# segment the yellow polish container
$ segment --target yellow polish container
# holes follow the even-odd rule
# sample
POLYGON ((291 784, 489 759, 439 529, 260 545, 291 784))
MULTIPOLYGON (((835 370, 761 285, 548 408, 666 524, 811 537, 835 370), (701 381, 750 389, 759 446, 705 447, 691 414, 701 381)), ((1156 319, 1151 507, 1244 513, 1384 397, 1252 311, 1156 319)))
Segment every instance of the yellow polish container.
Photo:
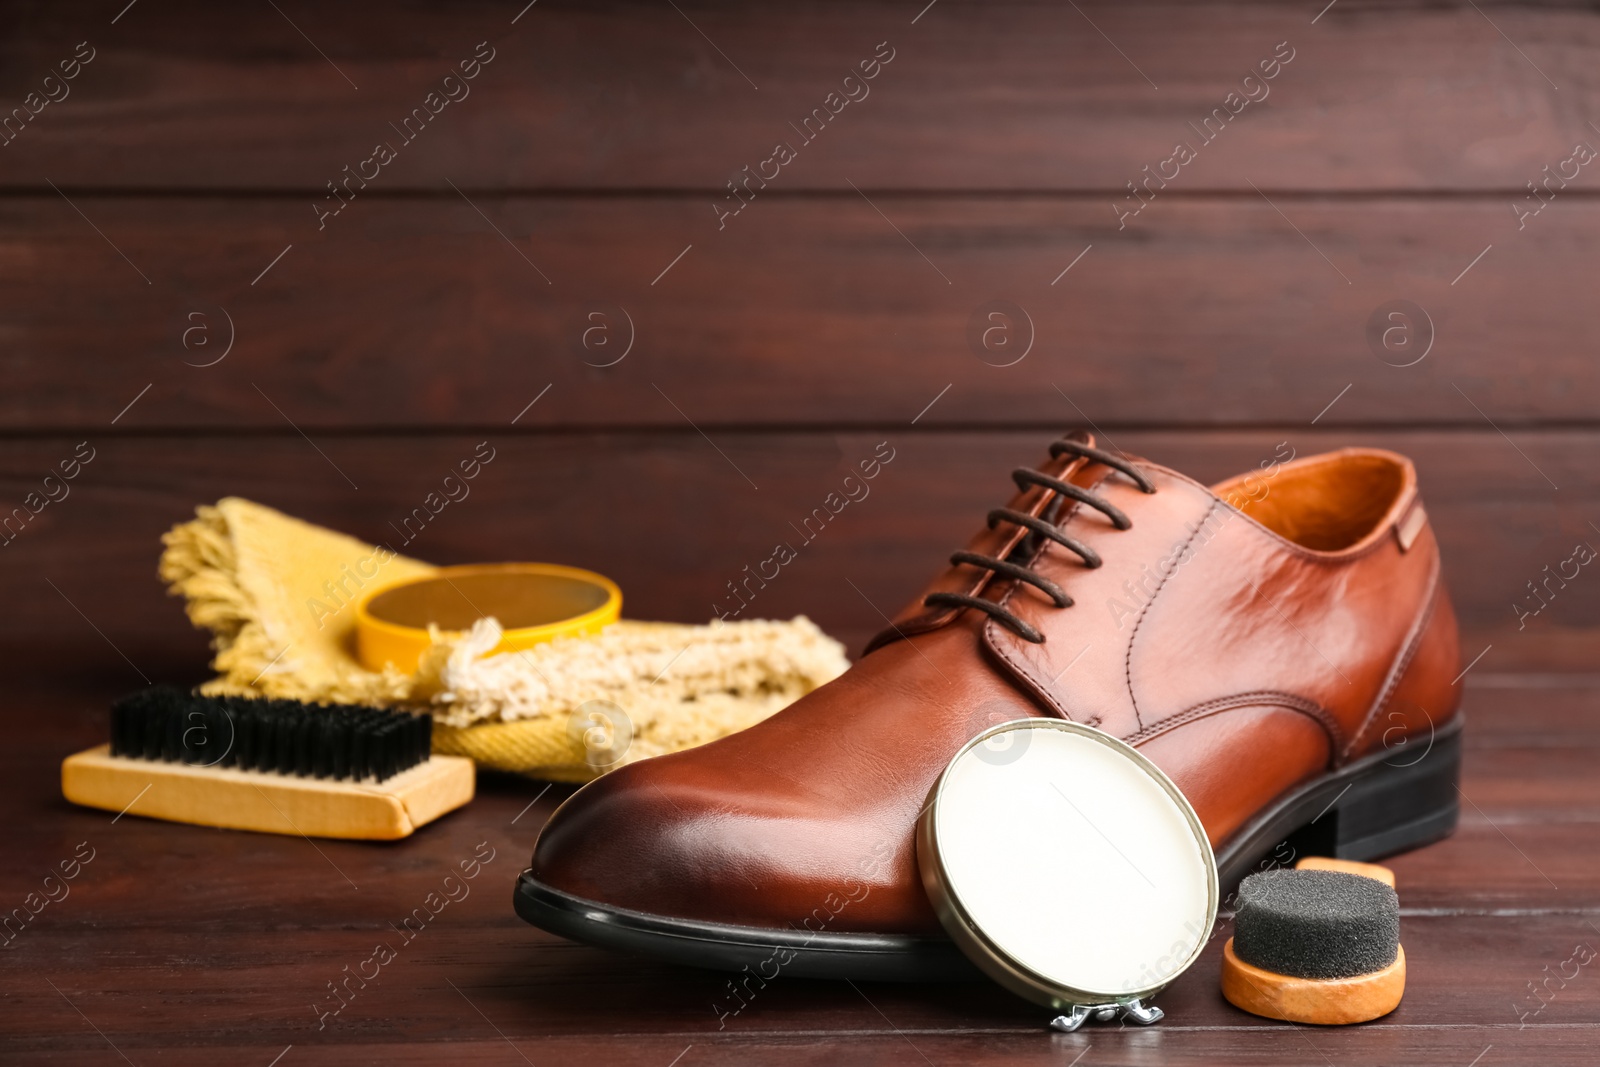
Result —
POLYGON ((504 632, 494 652, 518 651, 559 637, 591 635, 620 618, 621 590, 613 581, 597 573, 558 564, 507 563, 445 567, 427 575, 371 589, 358 601, 356 609, 357 658, 367 670, 380 671, 389 664, 405 674, 414 673, 421 655, 430 645, 428 626, 434 625, 447 635, 463 635, 479 618, 494 617, 504 632))

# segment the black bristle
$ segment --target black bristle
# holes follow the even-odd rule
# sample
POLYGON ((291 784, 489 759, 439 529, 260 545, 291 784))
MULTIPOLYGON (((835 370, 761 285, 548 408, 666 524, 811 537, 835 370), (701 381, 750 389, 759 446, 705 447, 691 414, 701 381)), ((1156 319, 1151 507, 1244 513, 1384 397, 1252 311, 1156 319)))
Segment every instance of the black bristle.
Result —
POLYGON ((181 736, 185 728, 185 715, 166 716, 161 722, 159 733, 159 756, 163 761, 174 762, 182 761, 181 736))
POLYGON ((417 740, 412 756, 413 762, 421 762, 427 759, 431 750, 432 722, 431 714, 424 713, 413 717, 417 733, 417 740))
POLYGON ((297 707, 281 708, 282 714, 274 717, 274 725, 277 731, 276 760, 273 768, 278 774, 293 775, 297 772, 297 752, 302 714, 297 707))
POLYGON ((229 765, 242 769, 254 769, 259 755, 261 744, 261 732, 259 724, 259 718, 252 709, 240 708, 230 705, 235 731, 235 744, 229 758, 229 765))
POLYGON ((297 773, 304 777, 320 777, 318 770, 321 756, 323 719, 323 715, 308 715, 303 718, 300 729, 299 746, 299 767, 297 773))
POLYGON ((384 781, 395 773, 399 762, 397 741, 399 723, 390 721, 382 724, 378 729, 380 760, 377 770, 378 781, 384 781))
POLYGON ((161 708, 151 706, 146 708, 140 730, 139 745, 145 759, 156 760, 163 759, 162 742, 167 712, 161 708))
POLYGON ((249 751, 249 722, 248 717, 219 702, 219 709, 230 724, 232 744, 228 746, 226 753, 218 765, 226 767, 242 766, 249 751))
POLYGON ((385 780, 428 759, 432 716, 353 705, 315 705, 291 700, 201 696, 167 684, 128 695, 112 705, 110 720, 110 748, 112 756, 331 779, 385 780))
POLYGON ((316 725, 310 716, 296 710, 292 731, 292 771, 296 776, 305 777, 310 775, 316 725))
POLYGON ((317 753, 316 774, 318 778, 330 778, 343 777, 343 773, 335 770, 344 754, 346 716, 340 711, 324 717, 321 723, 322 736, 317 753))
POLYGON ((365 727, 365 719, 364 715, 352 714, 351 719, 350 761, 350 775, 356 779, 368 777, 370 765, 370 740, 365 727))
POLYGON ((333 724, 333 734, 327 748, 333 754, 328 761, 328 777, 350 777, 350 715, 338 715, 333 724))

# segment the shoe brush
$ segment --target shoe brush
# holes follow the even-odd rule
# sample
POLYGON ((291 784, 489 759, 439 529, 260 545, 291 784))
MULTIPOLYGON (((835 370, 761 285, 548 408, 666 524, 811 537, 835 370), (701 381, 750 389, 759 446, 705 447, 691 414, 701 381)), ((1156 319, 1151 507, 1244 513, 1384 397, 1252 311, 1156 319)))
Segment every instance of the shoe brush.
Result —
POLYGON ((1368 1021, 1389 1013, 1400 1003, 1404 990, 1407 963, 1399 939, 1399 909, 1390 871, 1379 866, 1332 861, 1259 873, 1246 878, 1239 887, 1233 935, 1224 948, 1220 986, 1227 1001, 1258 1016, 1300 1023, 1339 1025, 1368 1021), (1370 869, 1379 876, 1350 873, 1350 869, 1370 869))
POLYGON ((111 707, 110 742, 68 757, 62 764, 62 791, 67 800, 79 805, 197 825, 318 837, 394 840, 473 799, 475 782, 471 759, 430 755, 431 716, 367 707, 310 704, 289 700, 199 696, 173 686, 156 686, 121 699, 111 707))

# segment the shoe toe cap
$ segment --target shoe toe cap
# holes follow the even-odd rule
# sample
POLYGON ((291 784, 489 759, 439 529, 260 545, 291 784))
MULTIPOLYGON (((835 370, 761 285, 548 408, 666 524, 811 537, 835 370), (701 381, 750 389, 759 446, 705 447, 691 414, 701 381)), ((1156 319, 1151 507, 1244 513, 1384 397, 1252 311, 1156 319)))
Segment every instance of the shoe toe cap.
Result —
POLYGON ((816 928, 819 922, 834 930, 932 930, 938 925, 919 887, 914 855, 903 833, 874 832, 870 819, 830 817, 783 791, 730 792, 724 780, 715 791, 680 771, 678 758, 665 756, 622 767, 583 787, 561 806, 541 833, 534 850, 530 873, 540 883, 583 900, 658 916, 755 926, 816 928))

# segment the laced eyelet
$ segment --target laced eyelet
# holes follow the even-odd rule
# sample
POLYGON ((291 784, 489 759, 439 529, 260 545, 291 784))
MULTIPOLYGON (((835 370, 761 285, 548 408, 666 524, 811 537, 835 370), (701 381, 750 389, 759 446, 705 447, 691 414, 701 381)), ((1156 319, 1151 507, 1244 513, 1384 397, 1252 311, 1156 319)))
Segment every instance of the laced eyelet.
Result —
POLYGON ((1052 458, 1058 458, 1065 453, 1087 458, 1113 468, 1129 477, 1144 493, 1152 495, 1157 491, 1153 482, 1136 467, 1122 458, 1093 447, 1063 438, 1053 443, 1050 447, 1049 451, 1052 458))
MULTIPOLYGON (((1101 512, 1119 531, 1132 528, 1132 521, 1117 507, 1089 490, 1030 468, 1017 468, 1011 476, 1020 489, 1039 486, 1101 512)), ((950 557, 952 564, 974 566, 1032 586, 1046 594, 1058 608, 1070 606, 1075 602, 1061 587, 1031 568, 1000 558, 962 549, 950 557)), ((963 593, 937 592, 925 596, 923 606, 980 610, 1025 640, 1035 644, 1045 644, 1045 635, 1037 628, 992 600, 963 593)), ((1103 565, 1102 557, 1087 545, 1065 534, 1056 524, 1009 507, 991 510, 986 519, 991 530, 1003 520, 1056 543, 1077 554, 1088 569, 1103 565)), ((1154 483, 1131 462, 1102 450, 1063 438, 1050 446, 1051 458, 1072 455, 1092 460, 1128 476, 1146 495, 1157 492, 1154 483)))

